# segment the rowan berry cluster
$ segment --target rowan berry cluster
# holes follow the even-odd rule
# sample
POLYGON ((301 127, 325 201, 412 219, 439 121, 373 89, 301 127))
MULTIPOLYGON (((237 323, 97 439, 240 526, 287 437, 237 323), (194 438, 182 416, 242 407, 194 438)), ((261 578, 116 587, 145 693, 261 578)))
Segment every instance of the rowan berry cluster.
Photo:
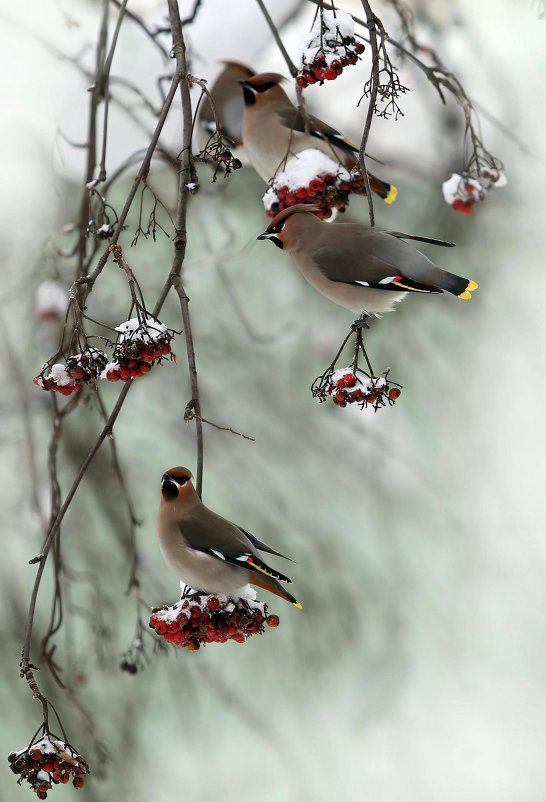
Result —
POLYGON ((70 395, 81 388, 82 384, 94 383, 98 379, 105 379, 111 381, 124 381, 147 374, 154 365, 161 363, 166 356, 171 355, 171 359, 176 359, 171 350, 172 335, 162 323, 150 317, 127 320, 115 329, 118 333, 118 339, 115 345, 111 363, 103 350, 89 346, 81 352, 67 357, 66 363, 44 364, 41 371, 34 379, 34 383, 48 391, 56 391, 64 395, 70 395))
POLYGON ((378 376, 368 375, 358 368, 350 366, 326 374, 312 388, 313 395, 322 402, 331 397, 335 405, 344 408, 349 404, 358 403, 362 409, 372 407, 375 411, 388 404, 392 406, 401 393, 401 387, 388 379, 388 370, 378 376))
POLYGON ((350 193, 356 191, 360 194, 362 190, 357 175, 353 176, 350 172, 320 151, 313 149, 307 149, 291 157, 287 162, 284 170, 275 176, 263 198, 266 214, 272 218, 279 212, 288 207, 303 203, 313 204, 319 207, 318 218, 326 220, 333 216, 333 208, 342 213, 346 209, 350 193))
POLYGON ((324 11, 317 16, 302 54, 300 70, 296 79, 299 86, 304 88, 311 84, 333 81, 342 73, 344 68, 357 63, 360 55, 364 52, 364 45, 354 38, 354 24, 350 15, 344 11, 337 10, 333 11, 324 11))
POLYGON ((467 215, 472 214, 476 204, 484 200, 490 190, 506 186, 507 180, 503 172, 495 168, 487 167, 482 167, 479 172, 479 180, 471 177, 467 174, 452 174, 451 178, 442 184, 443 195, 446 202, 456 211, 467 215))
POLYGON ((28 748, 9 754, 8 759, 12 771, 20 776, 19 783, 26 780, 34 791, 40 800, 46 799, 48 791, 55 785, 69 783, 71 776, 74 788, 79 789, 83 787, 85 783, 84 775, 89 774, 89 767, 86 761, 71 747, 61 740, 45 734, 41 739, 35 742, 28 748))
POLYGON ((127 381, 136 377, 142 376, 149 372, 155 364, 159 364, 163 358, 171 354, 171 344, 172 336, 163 324, 151 318, 144 320, 134 318, 115 328, 120 334, 113 353, 113 360, 106 365, 101 373, 101 377, 110 381, 127 381))
POLYGON ((42 367, 42 371, 33 379, 34 383, 46 390, 56 391, 64 395, 70 395, 81 388, 83 383, 89 384, 97 380, 107 363, 107 356, 102 350, 89 346, 83 352, 71 355, 67 360, 65 365, 57 363, 48 367, 47 363, 42 367))
POLYGON ((230 640, 243 644, 249 636, 264 632, 265 626, 276 627, 279 623, 279 616, 267 614, 267 604, 244 598, 234 599, 221 595, 198 594, 188 598, 182 598, 179 603, 170 607, 166 606, 154 609, 149 622, 150 627, 168 642, 192 651, 198 650, 201 645, 212 643, 224 643, 230 640))

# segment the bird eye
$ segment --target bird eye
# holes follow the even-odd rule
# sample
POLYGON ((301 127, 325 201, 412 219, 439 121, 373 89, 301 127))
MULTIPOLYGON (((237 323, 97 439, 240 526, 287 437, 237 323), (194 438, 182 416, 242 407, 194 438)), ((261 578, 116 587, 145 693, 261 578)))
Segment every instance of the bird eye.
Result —
POLYGON ((184 485, 189 481, 189 477, 178 477, 180 478, 176 478, 176 482, 180 485, 184 485))

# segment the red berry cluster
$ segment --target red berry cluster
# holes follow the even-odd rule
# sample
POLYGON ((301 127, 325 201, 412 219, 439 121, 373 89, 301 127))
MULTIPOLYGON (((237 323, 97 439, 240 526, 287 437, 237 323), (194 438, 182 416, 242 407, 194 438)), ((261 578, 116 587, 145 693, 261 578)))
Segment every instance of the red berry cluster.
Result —
POLYGON ((267 605, 259 602, 252 602, 242 598, 235 601, 226 596, 206 595, 197 595, 191 599, 184 598, 177 604, 171 607, 154 608, 148 625, 168 642, 192 651, 198 650, 200 646, 210 643, 224 643, 230 640, 243 644, 247 638, 255 634, 264 632, 264 624, 275 628, 279 623, 279 617, 275 615, 267 615, 267 605))
POLYGON ((332 216, 332 209, 336 209, 341 212, 345 211, 353 184, 349 173, 343 169, 340 173, 320 173, 310 180, 307 186, 291 189, 285 184, 274 181, 270 188, 269 193, 273 193, 276 197, 266 211, 267 215, 272 218, 285 208, 302 203, 311 203, 319 207, 320 211, 315 214, 321 219, 326 220, 332 216))
POLYGON ((34 378, 34 383, 46 390, 56 391, 64 395, 70 395, 81 388, 82 383, 90 383, 96 381, 107 362, 107 356, 103 351, 90 346, 81 353, 75 354, 68 357, 65 365, 57 363, 50 366, 44 365, 40 374, 34 378))
POLYGON ((8 759, 12 771, 20 776, 20 783, 23 779, 28 782, 40 800, 46 799, 48 790, 54 785, 68 783, 72 774, 72 784, 77 789, 83 788, 85 782, 84 775, 89 774, 89 767, 85 760, 69 746, 59 739, 51 739, 46 735, 27 749, 10 753, 8 759))
POLYGON ((356 64, 359 60, 359 55, 364 52, 364 45, 359 41, 348 37, 341 40, 341 47, 336 42, 336 49, 332 50, 323 48, 317 51, 311 61, 307 62, 304 55, 301 68, 296 79, 298 85, 303 88, 312 84, 335 80, 343 71, 345 67, 356 64))
POLYGON ((362 409, 369 407, 373 407, 375 411, 387 404, 393 405, 402 392, 400 386, 388 381, 387 377, 388 371, 378 376, 371 376, 362 372, 359 368, 347 367, 321 377, 320 383, 313 387, 313 395, 323 402, 329 395, 336 405, 343 408, 350 404, 359 403, 362 409))
POLYGON ((118 343, 114 351, 113 362, 109 363, 103 372, 103 377, 110 381, 127 381, 133 378, 145 375, 150 372, 154 364, 160 363, 162 359, 171 353, 171 347, 170 342, 173 336, 166 332, 152 342, 149 338, 142 339, 138 337, 118 343))

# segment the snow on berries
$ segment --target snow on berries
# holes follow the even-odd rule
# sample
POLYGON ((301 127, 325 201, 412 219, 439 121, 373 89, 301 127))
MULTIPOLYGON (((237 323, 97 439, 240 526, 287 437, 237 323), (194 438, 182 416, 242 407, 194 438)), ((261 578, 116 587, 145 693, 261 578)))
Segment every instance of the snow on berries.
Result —
POLYGON ((64 395, 70 395, 81 388, 83 383, 89 384, 96 380, 107 363, 107 355, 101 350, 90 346, 82 352, 69 356, 66 361, 66 366, 59 362, 52 365, 44 364, 42 371, 33 379, 34 383, 46 390, 56 391, 64 395))
POLYGON ((256 600, 256 593, 248 586, 244 595, 237 599, 223 595, 196 592, 188 596, 183 596, 177 604, 154 609, 149 622, 150 627, 167 642, 194 652, 208 643, 224 643, 230 640, 243 644, 249 636, 265 632, 265 626, 277 627, 279 623, 279 616, 267 614, 267 605, 256 600))
POLYGON ((61 322, 65 317, 67 311, 69 299, 67 290, 65 286, 59 282, 51 280, 43 281, 37 288, 35 299, 35 306, 36 314, 39 319, 44 321, 61 322))
POLYGON ((388 379, 388 370, 377 376, 371 375, 353 366, 330 371, 318 379, 312 387, 313 396, 318 398, 322 402, 331 397, 335 405, 343 408, 356 402, 362 409, 372 407, 375 411, 388 404, 392 406, 401 393, 401 387, 388 379))
POLYGON ((321 219, 326 220, 332 218, 334 210, 344 212, 349 201, 349 194, 365 194, 364 180, 359 172, 352 173, 325 154, 315 149, 306 149, 289 158, 284 169, 273 178, 263 198, 266 214, 272 218, 279 212, 286 208, 297 204, 308 203, 318 206, 320 210, 316 215, 321 219))
POLYGON ((356 64, 359 60, 359 56, 364 52, 364 44, 354 38, 354 23, 352 17, 347 12, 335 9, 331 11, 321 11, 317 16, 306 42, 301 59, 301 66, 296 80, 299 86, 304 88, 311 84, 335 80, 343 71, 345 67, 356 64))
POLYGON ((480 180, 470 177, 466 172, 462 175, 454 174, 442 184, 442 188, 444 199, 455 211, 468 215, 473 213, 475 205, 485 199, 488 192, 492 189, 504 187, 507 183, 507 179, 504 173, 496 168, 486 166, 480 168, 478 176, 480 180))
POLYGON ((86 761, 70 746, 58 738, 46 733, 42 738, 32 743, 29 747, 19 751, 10 753, 8 759, 12 772, 20 776, 18 782, 27 781, 40 800, 46 799, 47 793, 55 784, 67 784, 72 777, 72 785, 77 789, 83 788, 85 781, 84 777, 89 773, 89 767, 86 761))
POLYGON ((115 328, 119 333, 118 340, 114 349, 113 360, 104 367, 100 377, 109 381, 127 381, 136 377, 142 376, 149 372, 155 364, 159 364, 163 358, 169 355, 174 358, 171 352, 171 345, 172 335, 160 321, 150 317, 141 318, 137 317, 124 322, 115 328))

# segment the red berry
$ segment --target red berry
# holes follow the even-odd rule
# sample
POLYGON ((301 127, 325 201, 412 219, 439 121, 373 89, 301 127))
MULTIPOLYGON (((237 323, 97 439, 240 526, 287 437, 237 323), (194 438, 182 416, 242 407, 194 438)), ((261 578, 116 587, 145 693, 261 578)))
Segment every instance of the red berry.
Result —
POLYGON ((342 406, 342 407, 346 406, 346 396, 344 392, 342 391, 337 391, 334 396, 333 399, 337 406, 342 406))
POLYGON ((456 211, 461 212, 465 214, 472 214, 475 203, 474 201, 467 201, 457 198, 452 202, 452 208, 456 211))
POLYGON ((29 755, 32 760, 36 761, 40 761, 42 757, 42 753, 41 749, 37 748, 35 748, 30 750, 29 755))
POLYGON ((46 760, 42 765, 42 769, 46 772, 51 773, 55 770, 57 765, 54 761, 50 760, 46 760))
POLYGON ((337 76, 336 71, 330 67, 324 71, 324 78, 329 81, 334 80, 337 76))
POLYGON ((343 382, 343 386, 350 387, 354 386, 356 383, 357 379, 354 373, 346 373, 342 378, 343 382))
POLYGON ((38 798, 38 799, 43 800, 47 798, 47 791, 43 790, 39 787, 36 790, 36 794, 38 798))
POLYGON ((167 631, 167 623, 164 621, 160 620, 157 624, 155 628, 156 632, 160 635, 164 635, 167 631))
POLYGON ((220 602, 218 598, 213 596, 207 600, 207 605, 208 609, 214 611, 214 610, 218 610, 220 607, 220 602))
POLYGON ((298 199, 303 199, 307 198, 307 190, 305 187, 301 187, 296 190, 296 195, 298 199))
POLYGON ((83 777, 75 777, 73 780, 73 786, 77 789, 79 789, 83 787, 85 783, 85 781, 83 777))
POLYGON ((120 372, 119 370, 115 369, 111 369, 106 372, 106 377, 108 381, 119 381, 121 377, 120 372))
POLYGON ((333 182, 334 180, 334 175, 327 173, 322 175, 322 180, 323 180, 325 184, 329 184, 333 182))
POLYGON ((55 389, 63 395, 67 396, 71 394, 74 391, 75 387, 74 385, 65 385, 63 386, 57 386, 55 389))
POLYGON ((325 58, 324 54, 320 53, 317 53, 314 58, 314 64, 319 65, 324 65, 325 63, 325 58))
POLYGON ((352 54, 348 56, 346 60, 348 64, 353 65, 357 63, 359 59, 357 55, 356 54, 352 54))
POLYGON ((364 52, 365 48, 364 44, 359 41, 355 41, 353 44, 353 48, 357 54, 360 54, 364 52))
POLYGON ((64 773, 63 773, 60 779, 61 783, 66 784, 69 782, 70 777, 68 773, 66 772, 64 773))
POLYGON ((188 641, 186 648, 191 651, 195 651, 199 649, 200 647, 199 643, 195 641, 188 641))
POLYGON ((244 634, 240 633, 236 633, 233 637, 233 641, 234 640, 238 643, 244 643, 246 639, 244 634))
POLYGON ((285 185, 281 185, 277 190, 277 195, 280 199, 284 199, 285 198, 289 191, 289 187, 285 185))
POLYGON ((17 753, 15 752, 11 752, 8 756, 8 761, 11 763, 16 759, 17 755, 17 753))
POLYGON ((325 76, 325 70, 319 67, 314 67, 313 70, 315 76, 318 81, 323 81, 325 76))
POLYGON ((301 88, 305 88, 308 86, 308 82, 304 76, 299 76, 297 79, 297 85, 301 88))
POLYGON ((294 205, 298 200, 297 195, 293 192, 289 192, 286 197, 285 201, 288 206, 294 205))
POLYGON ((266 622, 269 627, 277 627, 279 624, 279 616, 274 614, 266 616, 266 622))
POLYGON ((139 357, 141 361, 147 363, 151 363, 153 360, 153 352, 147 349, 142 349, 139 353, 139 357))
POLYGON ((342 66, 340 61, 336 59, 337 60, 333 60, 330 64, 330 68, 334 70, 335 72, 339 74, 340 69, 342 66))
POLYGON ((304 77, 308 84, 314 84, 318 81, 313 73, 314 72, 309 71, 305 73, 304 77))
POLYGON ((317 178, 313 178, 309 183, 309 189, 313 190, 315 192, 320 192, 324 190, 325 186, 323 181, 317 178))
POLYGON ((161 354, 164 355, 165 355, 171 352, 171 347, 169 343, 167 342, 168 343, 164 343, 161 348, 161 354))
POLYGON ((75 367, 69 370, 69 372, 70 376, 75 379, 82 379, 84 375, 84 370, 80 367, 75 367))
POLYGON ((358 388, 353 390, 350 394, 350 398, 354 401, 360 401, 364 399, 364 394, 361 389, 358 388))
POLYGON ((389 389, 388 394, 389 399, 394 401, 395 400, 400 396, 401 392, 402 391, 398 388, 394 387, 389 389))
POLYGON ((130 368, 126 366, 122 366, 120 369, 120 374, 121 380, 125 381, 129 380, 132 376, 132 372, 130 368))

